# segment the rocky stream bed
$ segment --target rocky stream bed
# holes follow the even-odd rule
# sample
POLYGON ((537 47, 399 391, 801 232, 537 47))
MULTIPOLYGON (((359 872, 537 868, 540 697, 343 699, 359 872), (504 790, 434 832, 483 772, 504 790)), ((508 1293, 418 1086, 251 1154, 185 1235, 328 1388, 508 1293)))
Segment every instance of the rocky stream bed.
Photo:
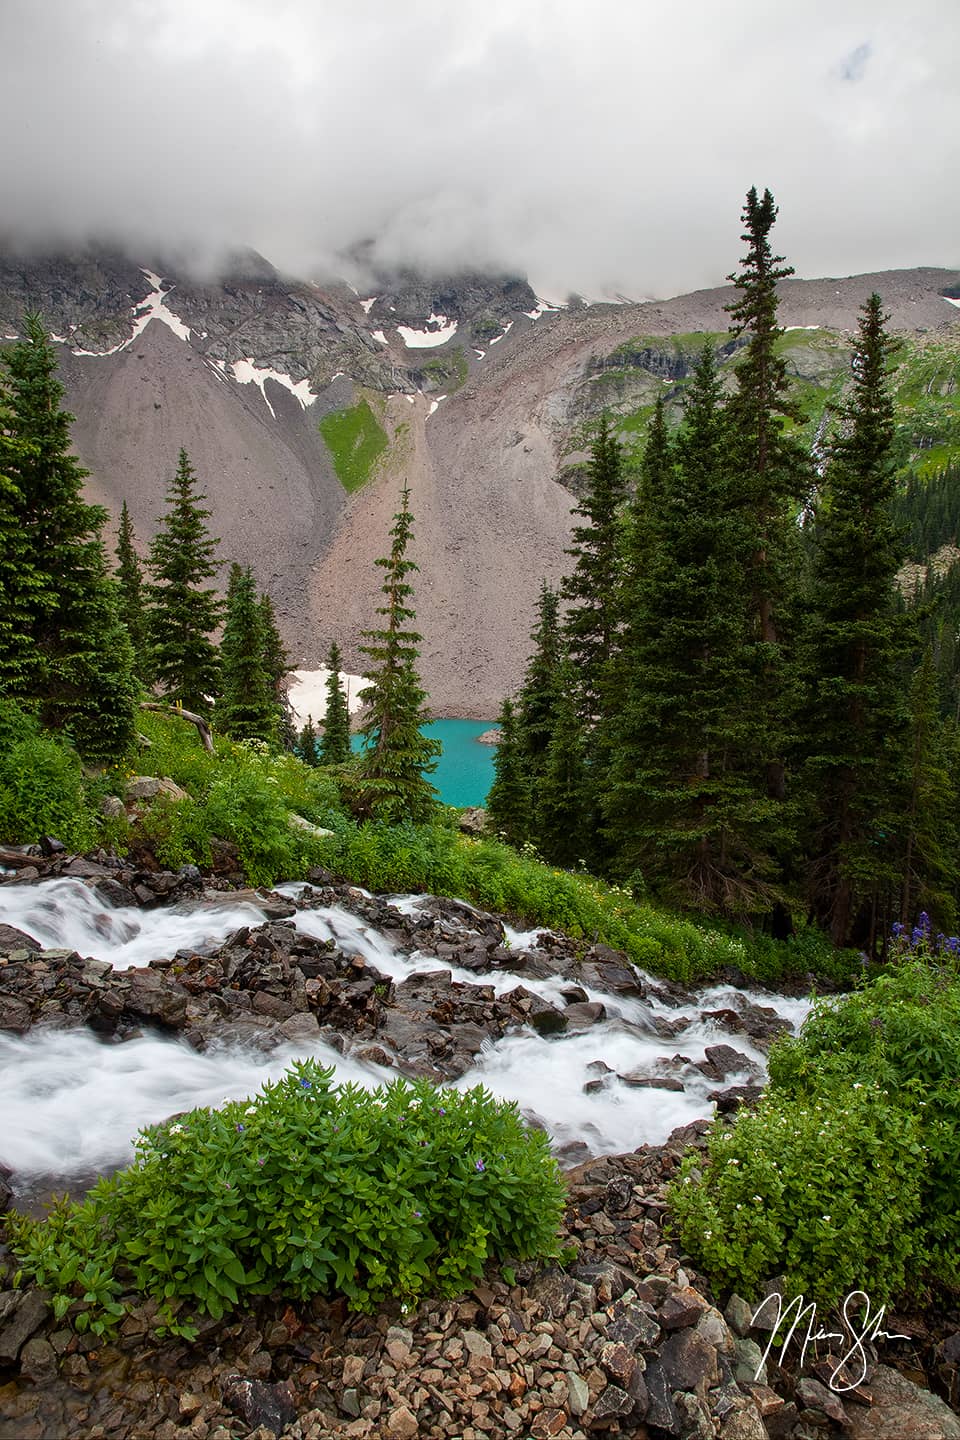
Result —
POLYGON ((866 1377, 840 1372, 824 1345, 782 1369, 762 1360, 769 1336, 740 1297, 715 1295, 665 1228, 665 1190, 687 1146, 699 1144, 712 1110, 731 1111, 760 1092, 768 1044, 805 1013, 803 998, 746 992, 739 975, 698 994, 639 973, 620 953, 540 931, 523 933, 460 902, 421 896, 373 897, 317 871, 310 884, 267 893, 237 888, 234 878, 136 868, 100 853, 90 858, 3 851, 0 902, 0 1068, 3 1090, 1 1205, 36 1209, 53 1189, 81 1193, 96 1175, 126 1161, 136 1129, 196 1104, 249 1093, 296 1057, 317 1056, 337 1067, 337 1077, 371 1085, 398 1073, 463 1086, 482 1082, 549 1130, 567 1175, 567 1233, 579 1256, 565 1269, 519 1266, 509 1285, 496 1270, 462 1299, 358 1317, 337 1300, 292 1306, 280 1295, 220 1322, 205 1321, 193 1342, 153 1336, 151 1304, 135 1305, 109 1344, 55 1323, 43 1290, 13 1288, 13 1262, 0 1252, 0 1440, 151 1436, 161 1440, 322 1440, 332 1436, 469 1440, 614 1434, 755 1440, 835 1434, 893 1440, 960 1438, 960 1315, 896 1315, 885 1326, 911 1338, 867 1347, 866 1377))

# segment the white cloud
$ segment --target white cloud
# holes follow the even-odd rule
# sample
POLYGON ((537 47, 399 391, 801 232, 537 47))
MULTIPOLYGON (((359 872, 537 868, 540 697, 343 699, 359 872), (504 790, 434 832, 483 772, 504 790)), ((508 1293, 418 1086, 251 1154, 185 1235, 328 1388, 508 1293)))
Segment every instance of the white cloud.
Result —
POLYGON ((782 208, 776 244, 802 275, 928 263, 959 264, 960 191, 946 179, 960 169, 960 95, 954 78, 960 16, 954 0, 917 0, 908 15, 899 0, 811 0, 803 7, 772 6, 768 0, 691 0, 683 7, 605 0, 486 0, 482 6, 415 0, 391 8, 378 0, 255 0, 5 0, 0 9, 0 73, 6 114, 17 116, 16 136, 0 147, 3 228, 30 237, 116 237, 150 255, 161 247, 187 246, 201 259, 244 243, 294 271, 336 267, 338 253, 373 236, 375 257, 449 266, 492 264, 532 273, 546 293, 664 293, 722 281, 740 254, 738 213, 748 186, 770 186, 782 208))

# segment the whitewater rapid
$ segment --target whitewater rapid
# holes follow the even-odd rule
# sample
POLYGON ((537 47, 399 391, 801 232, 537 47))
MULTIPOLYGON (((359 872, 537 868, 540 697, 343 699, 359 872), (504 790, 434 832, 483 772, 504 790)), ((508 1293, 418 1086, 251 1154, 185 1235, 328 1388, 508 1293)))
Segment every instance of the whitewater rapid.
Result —
MULTIPOLYGON (((13 1170, 16 1193, 80 1181, 128 1162, 139 1129, 191 1108, 247 1097, 298 1059, 312 1058, 336 1069, 336 1080, 372 1087, 397 1076, 393 1070, 339 1052, 323 1041, 287 1042, 267 1053, 250 1045, 226 1044, 199 1053, 183 1041, 147 1034, 121 1042, 104 1043, 88 1030, 37 1028, 21 1037, 0 1032, 0 1162, 13 1170)), ((581 984, 589 999, 605 1006, 606 1017, 585 1030, 543 1036, 526 1026, 485 1045, 472 1068, 454 1083, 461 1090, 480 1083, 547 1129, 557 1146, 580 1141, 594 1154, 621 1152, 664 1141, 675 1127, 713 1113, 708 1094, 718 1083, 687 1069, 682 1092, 632 1087, 616 1078, 674 1057, 701 1061, 708 1046, 727 1042, 765 1074, 764 1055, 743 1032, 729 1033, 700 1012, 735 1007, 739 997, 773 1008, 796 1029, 810 1006, 808 1001, 715 987, 698 992, 690 1004, 669 1007, 657 1000, 617 996, 581 984), (685 1029, 665 1040, 657 1025, 665 1019, 686 1021, 685 1029)), ((185 951, 216 947, 237 929, 265 923, 265 913, 247 901, 199 902, 149 910, 111 905, 79 880, 57 879, 37 884, 0 886, 0 921, 33 935, 45 948, 69 949, 125 969, 185 951)), ((446 970, 454 981, 491 987, 498 996, 521 986, 562 1009, 572 986, 569 976, 532 977, 503 970, 467 971, 431 955, 403 953, 380 931, 339 904, 299 910, 292 921, 303 935, 330 940, 398 984, 412 974, 446 970)), ((507 929, 507 942, 514 951, 535 950, 543 932, 507 929)), ((398 895, 389 902, 406 915, 416 913, 424 897, 398 895)), ((291 899, 310 887, 293 884, 277 888, 291 899)), ((726 1087, 755 1078, 746 1070, 723 1081, 726 1087)))

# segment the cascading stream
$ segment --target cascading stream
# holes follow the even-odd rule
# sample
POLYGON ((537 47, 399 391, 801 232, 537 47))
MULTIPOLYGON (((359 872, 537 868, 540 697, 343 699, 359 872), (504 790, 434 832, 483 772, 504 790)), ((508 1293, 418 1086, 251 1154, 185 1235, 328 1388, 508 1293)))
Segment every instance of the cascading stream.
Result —
MULTIPOLYGON (((396 1076, 392 1070, 342 1054, 323 1041, 287 1041, 267 1053, 250 1045, 222 1044, 200 1053, 184 1042, 148 1034, 118 1043, 102 1043, 90 1031, 36 1028, 22 1037, 0 1033, 0 1162, 13 1169, 21 1193, 32 1177, 69 1183, 128 1162, 137 1130, 184 1110, 247 1096, 299 1059, 313 1058, 336 1068, 336 1080, 372 1086, 396 1076)), ((724 1078, 727 1086, 765 1075, 764 1055, 743 1032, 729 1033, 702 1012, 734 1008, 741 997, 770 1007, 796 1027, 809 1007, 807 1001, 712 986, 684 1005, 610 994, 576 981, 591 1001, 604 1005, 606 1016, 588 1028, 544 1037, 526 1026, 485 1044, 472 1067, 455 1083, 460 1090, 481 1083, 499 1097, 515 1100, 525 1114, 547 1128, 557 1145, 580 1141, 594 1154, 630 1150, 643 1143, 661 1143, 675 1127, 713 1112, 708 1094, 718 1083, 686 1067, 681 1091, 644 1088, 620 1080, 632 1072, 702 1060, 707 1046, 728 1043, 756 1067, 724 1078), (664 1038, 662 1021, 685 1022, 675 1035, 664 1038)), ((264 924, 265 914, 247 901, 206 902, 147 910, 111 906, 78 880, 58 879, 31 886, 8 885, 0 889, 0 922, 18 927, 49 948, 70 949, 126 969, 189 950, 219 945, 239 928, 264 924)), ((520 986, 562 1010, 572 983, 569 976, 532 977, 500 967, 479 973, 418 952, 404 954, 386 935, 342 905, 301 908, 292 921, 301 934, 334 943, 399 986, 410 976, 442 971, 468 986, 488 986, 500 997, 520 986)), ((543 931, 519 932, 506 929, 511 950, 534 950, 543 931)), ((390 901, 403 915, 417 915, 424 897, 403 896, 390 901)), ((294 901, 310 888, 292 884, 278 888, 294 901)))

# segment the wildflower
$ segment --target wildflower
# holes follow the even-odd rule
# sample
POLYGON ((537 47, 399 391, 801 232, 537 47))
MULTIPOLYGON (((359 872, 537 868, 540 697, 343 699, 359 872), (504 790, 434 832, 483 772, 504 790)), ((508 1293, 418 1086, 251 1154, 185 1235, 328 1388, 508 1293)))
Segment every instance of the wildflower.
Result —
POLYGON ((422 1218, 422 1212, 416 1209, 413 1213, 414 1218, 422 1218))
POLYGON ((239 1133, 243 1133, 245 1130, 245 1126, 240 1123, 235 1123, 235 1130, 239 1133))
POLYGON ((481 1160, 477 1160, 475 1163, 475 1170, 478 1172, 484 1172, 485 1168, 484 1162, 481 1160))
POLYGON ((301 1078, 299 1082, 302 1089, 308 1090, 312 1088, 312 1083, 308 1080, 301 1078))
POLYGON ((258 1158, 256 1163, 260 1167, 264 1166, 265 1162, 264 1158, 258 1158))
POLYGON ((179 1134, 183 1132, 183 1126, 179 1124, 173 1124, 169 1129, 169 1134, 179 1134))

